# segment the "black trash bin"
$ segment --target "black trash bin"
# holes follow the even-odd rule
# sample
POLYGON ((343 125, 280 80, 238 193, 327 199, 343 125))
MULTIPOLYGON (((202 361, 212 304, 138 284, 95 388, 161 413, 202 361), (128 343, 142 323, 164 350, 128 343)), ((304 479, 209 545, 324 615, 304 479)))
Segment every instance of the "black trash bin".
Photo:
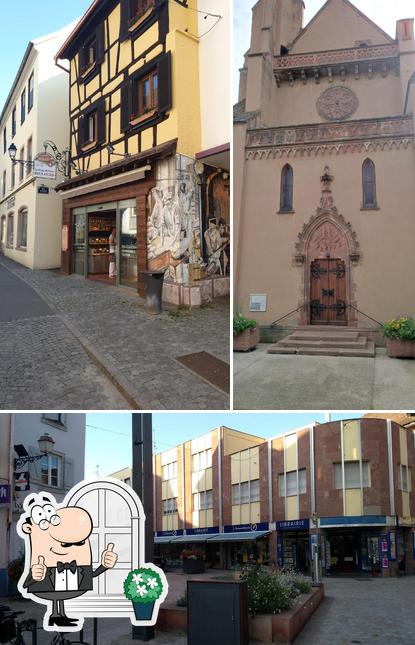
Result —
POLYGON ((160 271, 142 271, 141 274, 144 283, 146 298, 146 309, 149 313, 158 314, 162 312, 162 293, 164 277, 164 272, 160 271))

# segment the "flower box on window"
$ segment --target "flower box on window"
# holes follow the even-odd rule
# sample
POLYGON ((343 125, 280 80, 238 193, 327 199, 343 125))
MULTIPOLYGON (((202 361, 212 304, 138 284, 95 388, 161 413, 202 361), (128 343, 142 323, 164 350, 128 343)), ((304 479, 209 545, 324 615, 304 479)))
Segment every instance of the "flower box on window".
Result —
POLYGON ((131 115, 130 122, 130 126, 135 126, 157 115, 157 109, 153 108, 139 115, 133 116, 135 115, 131 115))
POLYGON ((130 19, 130 25, 128 31, 131 32, 135 31, 139 26, 139 25, 143 23, 152 12, 153 11, 153 7, 151 4, 151 6, 134 16, 130 19))

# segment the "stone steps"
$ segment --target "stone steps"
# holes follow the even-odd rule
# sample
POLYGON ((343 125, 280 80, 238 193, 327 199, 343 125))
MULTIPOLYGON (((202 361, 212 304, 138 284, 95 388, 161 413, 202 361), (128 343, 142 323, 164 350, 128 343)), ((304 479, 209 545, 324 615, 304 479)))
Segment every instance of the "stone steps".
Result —
POLYGON ((350 329, 342 327, 332 327, 328 328, 319 326, 318 328, 302 327, 297 329, 291 334, 274 345, 269 347, 268 353, 273 354, 289 354, 310 355, 333 356, 366 357, 371 358, 375 356, 375 345, 373 341, 368 339, 363 330, 357 329, 350 329))

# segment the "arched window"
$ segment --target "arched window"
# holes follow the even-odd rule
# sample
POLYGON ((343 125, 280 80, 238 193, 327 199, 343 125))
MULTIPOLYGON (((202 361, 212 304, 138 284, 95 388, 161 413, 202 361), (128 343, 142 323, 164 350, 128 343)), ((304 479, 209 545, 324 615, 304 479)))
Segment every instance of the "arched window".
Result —
POLYGON ((293 171, 292 167, 288 163, 282 168, 281 179, 281 185, 280 208, 280 212, 293 212, 293 171))
POLYGON ((375 170, 375 166, 372 160, 366 159, 363 164, 362 169, 363 197, 363 208, 376 208, 377 205, 376 200, 376 191, 375 170))

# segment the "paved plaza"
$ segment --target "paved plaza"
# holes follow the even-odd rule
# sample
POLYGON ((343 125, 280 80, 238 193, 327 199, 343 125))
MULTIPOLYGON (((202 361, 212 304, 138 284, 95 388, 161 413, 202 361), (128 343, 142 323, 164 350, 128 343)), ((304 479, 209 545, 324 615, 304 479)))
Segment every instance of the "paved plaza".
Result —
POLYGON ((229 363, 229 309, 226 301, 190 311, 165 310, 158 316, 147 314, 142 301, 135 293, 71 275, 63 278, 58 272, 27 269, 1 256, 0 261, 0 409, 125 409, 129 408, 160 409, 229 409, 229 400, 226 395, 179 364, 175 358, 203 350, 229 363))
POLYGON ((267 354, 268 344, 260 344, 255 351, 244 353, 234 353, 234 409, 274 410, 325 409, 342 410, 353 409, 357 410, 384 409, 390 410, 411 409, 415 408, 415 360, 407 359, 389 359, 384 348, 377 348, 376 358, 358 358, 325 356, 279 355, 267 354))
MULTIPOLYGON (((413 607, 415 592, 415 577, 410 576, 399 578, 375 578, 367 577, 345 578, 324 578, 326 598, 313 615, 295 641, 295 645, 410 645, 415 642, 415 614, 413 607)), ((98 645, 126 645, 131 642, 131 630, 127 620, 99 618, 98 623, 98 645)), ((40 626, 43 616, 43 608, 38 604, 25 600, 11 600, 7 598, 0 598, 0 604, 6 604, 17 610, 26 610, 25 618, 36 618, 40 626)), ((180 573, 168 573, 170 592, 165 604, 174 606, 177 598, 183 594, 188 577, 180 573)), ((185 635, 173 632, 157 632, 155 639, 148 642, 159 644, 184 645, 188 642, 185 635)), ((40 629, 38 636, 38 645, 48 645, 52 636, 40 629)), ((87 642, 92 643, 92 621, 88 620, 85 625, 84 638, 87 642)), ((217 576, 221 578, 231 572, 209 572, 203 575, 207 578, 217 576)), ((250 645, 259 645, 252 641, 250 645)), ((74 633, 72 641, 77 637, 74 633)))

